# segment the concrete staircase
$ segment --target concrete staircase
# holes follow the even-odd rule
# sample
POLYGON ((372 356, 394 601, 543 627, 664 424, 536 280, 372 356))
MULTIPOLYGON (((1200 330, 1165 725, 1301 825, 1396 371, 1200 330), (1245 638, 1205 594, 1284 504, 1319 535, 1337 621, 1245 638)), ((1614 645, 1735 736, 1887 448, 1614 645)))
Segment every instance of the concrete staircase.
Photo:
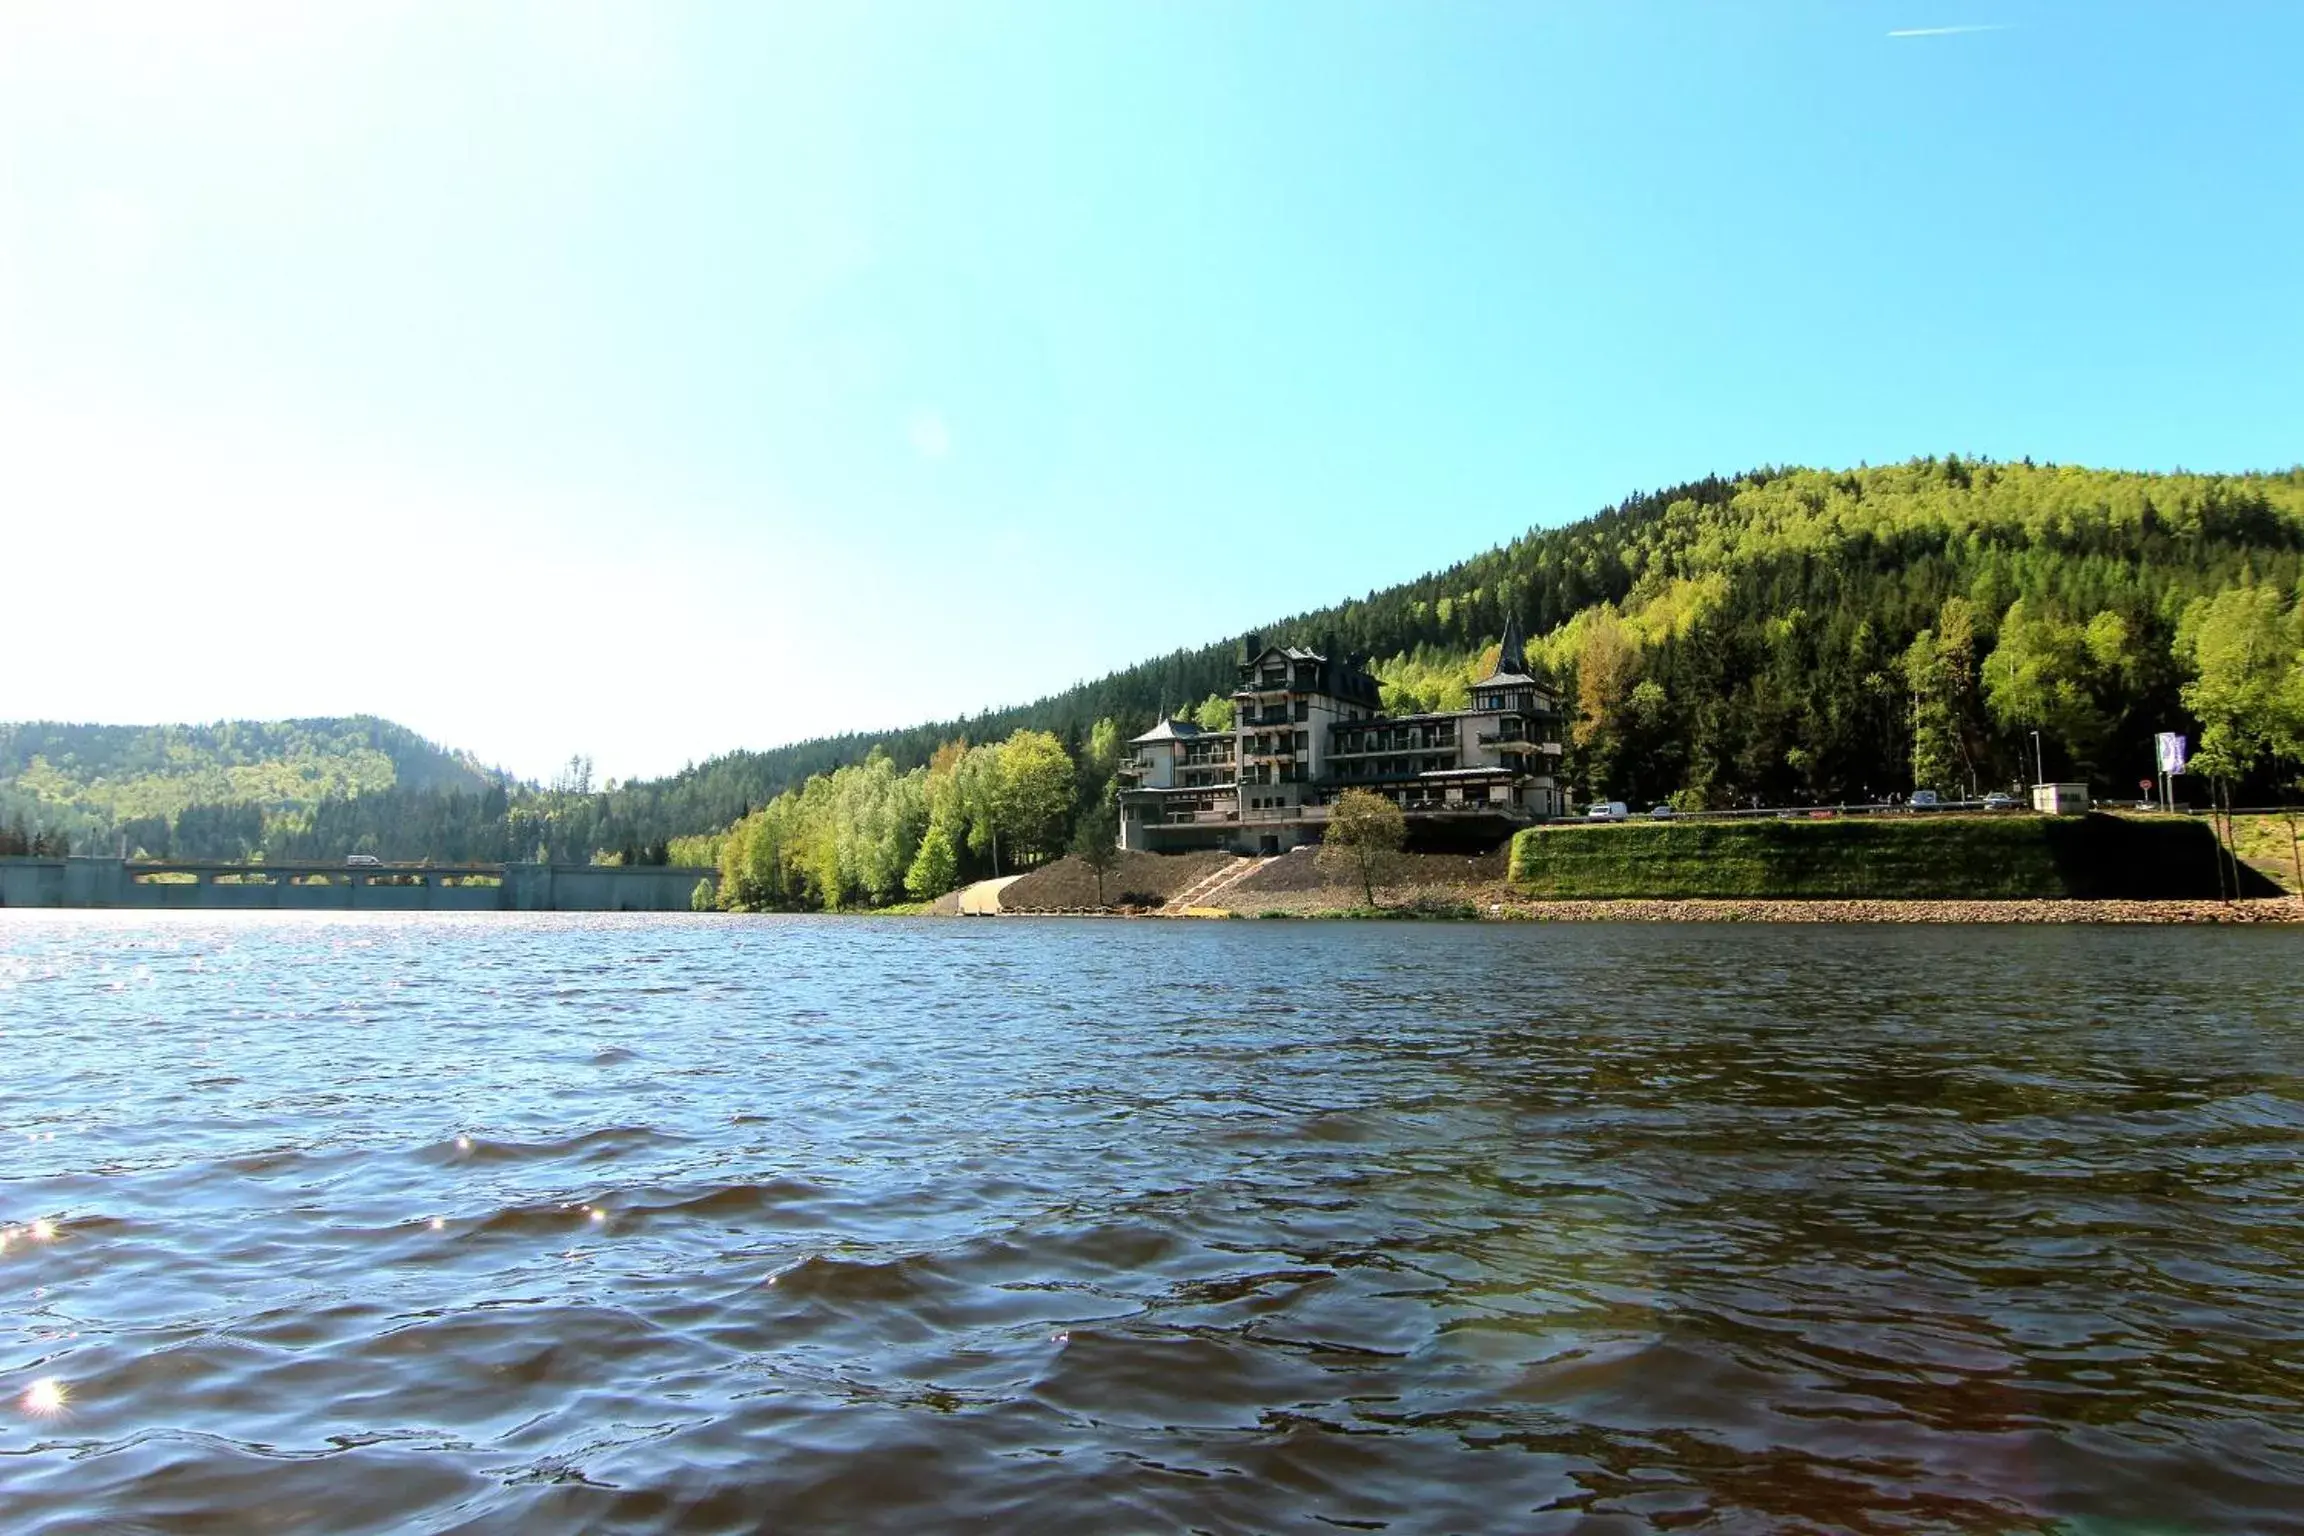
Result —
POLYGON ((1283 855, 1266 855, 1258 857, 1236 859, 1206 876, 1169 901, 1159 909, 1161 915, 1182 916, 1192 908, 1207 906, 1218 896, 1283 855))

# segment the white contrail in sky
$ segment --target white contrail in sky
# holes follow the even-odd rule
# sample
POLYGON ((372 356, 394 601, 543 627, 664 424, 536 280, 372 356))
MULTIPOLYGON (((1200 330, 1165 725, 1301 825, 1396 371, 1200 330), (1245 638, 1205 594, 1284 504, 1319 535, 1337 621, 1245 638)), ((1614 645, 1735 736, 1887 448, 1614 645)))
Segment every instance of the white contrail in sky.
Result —
POLYGON ((1944 36, 2010 30, 2009 24, 1974 24, 1890 30, 1886 35, 1890 38, 1908 38, 1944 36))

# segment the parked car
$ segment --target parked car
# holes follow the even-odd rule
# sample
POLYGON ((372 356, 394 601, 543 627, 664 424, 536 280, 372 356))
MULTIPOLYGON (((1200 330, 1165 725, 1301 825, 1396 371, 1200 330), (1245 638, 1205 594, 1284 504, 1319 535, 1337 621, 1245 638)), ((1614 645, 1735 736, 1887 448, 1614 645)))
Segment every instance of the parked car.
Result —
POLYGON ((1937 792, 1930 790, 1915 790, 1910 798, 1909 804, 1914 809, 1933 809, 1938 807, 1940 803, 1937 792))
POLYGON ((2015 796, 2006 792, 1991 792, 1984 797, 1983 808, 1988 811, 2012 810, 2018 808, 2019 803, 2015 796))
POLYGON ((1596 802, 1587 809, 1586 818, 1592 820, 1623 821, 1629 818, 1629 809, 1625 802, 1618 801, 1596 802))
POLYGON ((1670 819, 1676 815, 1674 807, 1666 803, 1660 803, 1653 806, 1648 814, 1652 819, 1670 819))
POLYGON ((345 860, 346 867, 381 867, 382 861, 377 855, 361 853, 348 854, 345 860))

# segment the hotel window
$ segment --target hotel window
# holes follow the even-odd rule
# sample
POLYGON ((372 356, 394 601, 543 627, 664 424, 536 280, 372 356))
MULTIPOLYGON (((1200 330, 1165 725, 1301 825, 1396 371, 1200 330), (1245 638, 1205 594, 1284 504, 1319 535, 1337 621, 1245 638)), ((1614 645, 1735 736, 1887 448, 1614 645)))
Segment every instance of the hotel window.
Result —
POLYGON ((1293 737, 1294 750, 1299 753, 1305 753, 1308 749, 1309 733, 1302 731, 1296 731, 1293 737))
POLYGON ((1308 701, 1300 698, 1294 701, 1294 719, 1299 722, 1308 721, 1308 701))

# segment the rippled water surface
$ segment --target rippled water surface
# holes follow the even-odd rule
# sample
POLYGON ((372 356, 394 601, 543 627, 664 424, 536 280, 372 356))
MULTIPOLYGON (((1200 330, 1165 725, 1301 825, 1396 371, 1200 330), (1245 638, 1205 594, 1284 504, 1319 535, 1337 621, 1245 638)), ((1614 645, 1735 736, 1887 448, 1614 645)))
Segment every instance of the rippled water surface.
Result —
POLYGON ((0 1525, 9 1531, 1493 1530, 1497 1531, 2304 1531, 2304 936, 2278 931, 862 921, 0 913, 0 1525))

